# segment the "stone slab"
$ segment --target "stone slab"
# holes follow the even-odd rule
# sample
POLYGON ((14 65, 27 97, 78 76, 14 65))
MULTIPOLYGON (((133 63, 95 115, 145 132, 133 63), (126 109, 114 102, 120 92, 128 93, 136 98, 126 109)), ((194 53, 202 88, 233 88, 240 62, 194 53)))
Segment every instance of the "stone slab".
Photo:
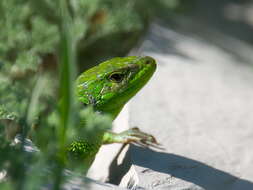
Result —
POLYGON ((121 184, 126 184, 134 178, 138 187, 152 189, 169 189, 174 190, 178 189, 235 190, 247 190, 253 189, 253 129, 253 64, 252 54, 245 54, 245 50, 249 52, 253 52, 252 48, 248 45, 232 38, 216 33, 205 34, 189 33, 157 24, 153 24, 140 49, 134 53, 152 56, 157 60, 158 64, 157 72, 149 83, 131 102, 129 108, 130 126, 138 126, 143 130, 154 135, 163 146, 164 150, 149 150, 131 145, 129 152, 133 165, 131 171, 135 171, 126 176, 121 184))

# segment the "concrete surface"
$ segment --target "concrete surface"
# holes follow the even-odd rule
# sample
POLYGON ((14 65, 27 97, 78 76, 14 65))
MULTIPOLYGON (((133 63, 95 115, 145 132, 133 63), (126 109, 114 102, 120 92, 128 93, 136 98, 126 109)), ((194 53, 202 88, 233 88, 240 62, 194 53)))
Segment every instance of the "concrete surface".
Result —
MULTIPOLYGON (((116 183, 115 181, 119 176, 124 176, 127 169, 123 169, 123 170, 118 167, 118 165, 122 164, 123 160, 125 156, 126 149, 122 152, 118 158, 117 155, 120 150, 122 146, 121 144, 111 144, 103 146, 102 146, 99 151, 96 155, 96 158, 89 170, 87 174, 87 176, 95 180, 102 181, 109 181, 113 183, 119 184, 119 183, 121 179, 120 177, 116 183), (113 175, 112 179, 110 179, 110 175, 113 175), (116 159, 114 158, 117 157, 116 159)), ((113 131, 116 132, 121 132, 125 130, 129 129, 129 122, 128 105, 126 105, 123 109, 120 114, 115 120, 113 124, 113 131)))
POLYGON ((179 30, 180 28, 170 29, 154 23, 140 48, 135 54, 150 55, 158 61, 158 69, 151 81, 131 102, 129 106, 129 116, 130 126, 138 126, 143 130, 154 135, 166 150, 152 150, 131 146, 127 154, 131 156, 132 167, 128 174, 122 179, 121 186, 134 182, 137 188, 181 190, 182 189, 231 190, 253 190, 253 153, 252 149, 253 141, 253 60, 252 55, 253 49, 245 43, 212 31, 203 35, 179 30))

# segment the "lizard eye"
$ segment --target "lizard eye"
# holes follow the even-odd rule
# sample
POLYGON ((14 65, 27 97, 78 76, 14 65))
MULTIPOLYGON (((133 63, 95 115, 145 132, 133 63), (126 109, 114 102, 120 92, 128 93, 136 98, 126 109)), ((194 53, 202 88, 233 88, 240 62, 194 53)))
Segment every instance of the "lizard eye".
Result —
POLYGON ((124 74, 120 73, 112 73, 109 77, 109 79, 113 82, 117 82, 118 83, 122 81, 124 77, 124 74))

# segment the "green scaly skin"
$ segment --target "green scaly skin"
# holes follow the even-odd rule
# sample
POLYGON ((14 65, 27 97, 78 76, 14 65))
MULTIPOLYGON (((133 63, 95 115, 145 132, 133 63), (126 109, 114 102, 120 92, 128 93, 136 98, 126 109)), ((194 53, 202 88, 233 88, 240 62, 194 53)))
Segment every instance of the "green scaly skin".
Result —
MULTIPOLYGON (((154 59, 150 57, 144 57, 130 56, 122 58, 118 57, 104 62, 86 71, 79 76, 77 80, 77 92, 78 100, 87 105, 92 105, 95 111, 97 111, 103 114, 109 114, 114 120, 127 102, 147 83, 155 71, 156 69, 156 63, 154 59)), ((137 128, 133 128, 118 134, 104 130, 103 134, 96 134, 101 137, 101 142, 91 142, 81 141, 72 143, 69 149, 71 152, 77 155, 82 155, 83 159, 84 159, 91 164, 95 155, 102 144, 117 143, 129 143, 133 142, 139 144, 148 146, 157 143, 153 136, 142 132, 137 128)))

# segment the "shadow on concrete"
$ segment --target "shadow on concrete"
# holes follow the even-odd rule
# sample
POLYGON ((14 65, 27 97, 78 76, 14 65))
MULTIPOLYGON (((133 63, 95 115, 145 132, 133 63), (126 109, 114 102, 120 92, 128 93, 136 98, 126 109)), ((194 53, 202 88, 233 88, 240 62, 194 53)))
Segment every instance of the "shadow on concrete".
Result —
POLYGON ((138 156, 135 156, 133 160, 133 164, 153 170, 159 172, 165 173, 177 178, 193 183, 207 190, 244 190, 253 189, 253 183, 249 181, 239 178, 228 173, 212 167, 200 162, 196 160, 173 154, 158 152, 152 150, 139 147, 135 146, 131 146, 130 153, 132 156, 134 152, 138 152, 138 156))
POLYGON ((225 34, 233 36, 235 38, 252 43, 253 43, 252 33, 253 29, 252 23, 249 23, 245 17, 247 16, 247 12, 252 5, 252 0, 211 0, 213 1, 207 0, 193 0, 188 2, 190 4, 191 8, 187 15, 189 17, 193 18, 196 22, 207 23, 209 27, 217 29, 225 34), (235 13, 237 18, 233 19, 229 17, 233 17, 235 13), (235 11, 232 7, 238 7, 235 11))
POLYGON ((244 54, 246 55, 250 53, 241 48, 241 42, 245 42, 249 45, 253 45, 253 24, 250 12, 253 12, 253 4, 252 0, 211 0, 213 1, 205 0, 193 0, 188 2, 190 7, 184 18, 179 21, 178 16, 174 21, 178 26, 179 22, 181 26, 186 33, 189 33, 189 31, 194 34, 203 37, 205 41, 212 43, 218 47, 222 49, 231 55, 240 62, 242 61, 252 63, 252 60, 248 60, 246 56, 241 55, 244 54), (233 15, 236 15, 237 18, 232 19, 233 15), (232 39, 231 41, 228 39, 223 39, 228 37, 232 39), (187 22, 188 19, 193 22, 187 22), (216 34, 224 34, 222 35, 218 35, 216 34))
MULTIPOLYGON (((150 30, 148 34, 145 38, 145 42, 141 44, 141 48, 137 48, 135 54, 136 55, 141 55, 143 51, 147 52, 151 52, 153 53, 170 55, 180 57, 184 59, 195 61, 193 60, 196 60, 185 53, 179 48, 177 46, 178 42, 179 42, 184 39, 184 36, 168 28, 162 27, 156 24, 152 24, 154 25, 151 25, 150 30)), ((164 22, 158 21, 159 20, 155 21, 159 23, 161 22, 165 26, 164 22)), ((189 62, 190 61, 186 62, 189 63, 189 62)))
POLYGON ((121 181, 124 176, 129 170, 131 166, 131 159, 130 154, 127 153, 124 157, 124 158, 121 164, 118 164, 118 159, 123 150, 126 146, 126 144, 124 144, 118 152, 117 154, 111 163, 109 167, 109 174, 108 178, 106 182, 109 183, 117 185, 119 185, 121 181))

